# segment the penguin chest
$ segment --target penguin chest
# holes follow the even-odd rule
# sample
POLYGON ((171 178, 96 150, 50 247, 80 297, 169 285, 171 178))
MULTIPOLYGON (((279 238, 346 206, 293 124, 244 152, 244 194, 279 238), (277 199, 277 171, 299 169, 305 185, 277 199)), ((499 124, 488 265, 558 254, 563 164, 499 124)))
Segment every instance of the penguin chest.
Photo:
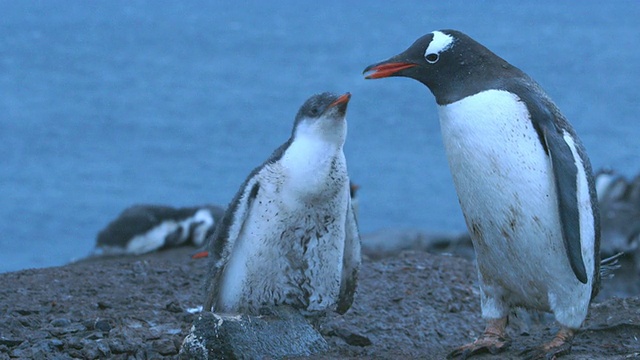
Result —
POLYGON ((348 177, 345 157, 341 147, 337 147, 333 144, 318 140, 310 139, 301 139, 293 142, 286 151, 278 164, 271 167, 274 171, 273 175, 281 174, 280 179, 281 185, 279 190, 281 198, 292 207, 305 203, 319 202, 323 199, 336 196, 337 193, 343 190, 344 184, 348 181, 348 177))
POLYGON ((532 300, 540 308, 546 308, 548 284, 545 273, 570 271, 563 246, 554 182, 549 160, 531 122, 526 106, 513 93, 497 90, 489 90, 439 108, 439 112, 445 150, 460 203, 476 251, 481 284, 495 284, 512 292, 516 303, 539 296, 532 300))
POLYGON ((287 179, 260 179, 261 186, 239 234, 225 273, 221 292, 220 309, 228 311, 255 312, 263 306, 285 304, 310 312, 323 311, 335 304, 339 294, 345 238, 345 225, 348 202, 348 180, 336 187, 330 186, 321 194, 333 194, 333 196, 300 196, 296 190, 286 189, 287 179))

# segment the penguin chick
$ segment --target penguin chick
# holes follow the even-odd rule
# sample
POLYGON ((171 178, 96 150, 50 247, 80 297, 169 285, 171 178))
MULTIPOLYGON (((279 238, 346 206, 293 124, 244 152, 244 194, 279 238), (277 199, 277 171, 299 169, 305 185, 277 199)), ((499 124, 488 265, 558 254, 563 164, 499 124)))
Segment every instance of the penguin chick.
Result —
POLYGON ((450 357, 466 357, 480 351, 498 352, 510 345, 505 330, 509 308, 516 307, 552 312, 562 328, 552 341, 527 353, 532 358, 551 358, 570 351, 572 338, 586 317, 590 301, 599 291, 599 212, 591 166, 584 149, 574 130, 545 92, 527 75, 463 33, 453 30, 443 30, 430 33, 420 38, 404 52, 389 59, 365 68, 369 79, 397 76, 413 78, 427 86, 435 96, 445 150, 463 214, 476 252, 481 296, 482 317, 487 321, 486 331, 479 339, 454 351, 450 357))
POLYGON ((263 307, 287 305, 300 310, 305 315, 324 314, 328 309, 343 313, 349 309, 353 301, 360 262, 360 241, 356 222, 351 204, 349 181, 343 147, 347 132, 346 113, 350 93, 339 96, 329 93, 322 93, 310 97, 298 111, 290 138, 261 165, 251 172, 231 202, 220 224, 209 241, 209 253, 211 267, 203 309, 216 312, 258 314, 263 307))

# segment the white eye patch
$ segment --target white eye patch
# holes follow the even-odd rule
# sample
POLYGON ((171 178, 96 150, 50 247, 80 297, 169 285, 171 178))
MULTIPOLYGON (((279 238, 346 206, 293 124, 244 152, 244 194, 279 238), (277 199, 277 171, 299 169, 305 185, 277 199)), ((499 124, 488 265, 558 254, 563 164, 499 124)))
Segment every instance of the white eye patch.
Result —
POLYGON ((433 38, 426 50, 424 55, 428 62, 435 62, 439 56, 439 54, 445 51, 450 48, 453 44, 454 40, 453 36, 444 33, 440 31, 433 31, 433 38))

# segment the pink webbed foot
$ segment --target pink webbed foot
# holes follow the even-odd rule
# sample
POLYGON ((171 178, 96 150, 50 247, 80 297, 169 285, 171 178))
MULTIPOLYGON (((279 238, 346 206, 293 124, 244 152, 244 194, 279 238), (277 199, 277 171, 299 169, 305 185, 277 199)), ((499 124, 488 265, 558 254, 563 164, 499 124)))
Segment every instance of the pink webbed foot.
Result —
POLYGON ((488 352, 492 354, 497 354, 505 350, 510 346, 511 342, 507 335, 505 330, 507 321, 507 317, 488 321, 486 328, 482 336, 473 342, 462 346, 449 353, 447 357, 449 359, 465 359, 476 354, 484 353, 488 352))
POLYGON ((571 329, 563 327, 551 341, 540 346, 525 350, 519 355, 522 355, 524 359, 530 360, 537 359, 553 360, 563 355, 570 353, 575 332, 571 329))

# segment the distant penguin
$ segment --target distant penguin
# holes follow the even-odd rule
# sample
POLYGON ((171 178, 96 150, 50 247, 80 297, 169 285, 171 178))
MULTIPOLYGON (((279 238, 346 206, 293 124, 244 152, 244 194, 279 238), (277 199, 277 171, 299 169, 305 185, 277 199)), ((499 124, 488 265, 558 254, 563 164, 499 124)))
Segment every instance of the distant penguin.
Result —
MULTIPOLYGON (((627 180, 621 175, 616 174, 613 170, 608 169, 598 170, 594 176, 595 178, 596 190, 599 202, 606 201, 619 201, 624 197, 627 190, 628 184, 627 180)), ((601 209, 601 216, 602 214, 602 207, 601 209)))
POLYGON ((350 93, 339 96, 329 93, 323 93, 310 97, 298 111, 290 138, 271 155, 263 164, 252 171, 232 201, 209 243, 209 255, 212 267, 204 307, 204 311, 256 314, 264 307, 286 305, 298 309, 305 315, 316 316, 331 310, 343 313, 349 309, 353 301, 360 262, 360 240, 350 198, 350 187, 343 147, 347 133, 346 112, 350 93))
POLYGON ((95 255, 118 255, 122 254, 139 255, 163 248, 191 244, 195 246, 201 246, 206 238, 212 234, 216 223, 220 220, 224 213, 222 208, 215 206, 208 206, 179 208, 157 205, 135 205, 126 209, 114 220, 98 233, 96 246, 95 255))
POLYGON ((636 176, 631 182, 623 176, 610 170, 602 170, 597 172, 595 176, 601 214, 602 236, 601 251, 602 255, 610 256, 623 251, 625 256, 633 258, 637 269, 640 274, 640 176, 636 176))
POLYGON ((590 301, 597 294, 599 287, 599 213, 591 166, 584 149, 574 130, 549 97, 530 77, 463 33, 453 30, 443 30, 430 33, 420 38, 404 52, 365 69, 369 79, 397 76, 409 77, 419 81, 430 89, 436 99, 445 149, 464 217, 476 251, 480 286, 482 315, 488 325, 479 339, 452 352, 451 357, 465 357, 481 351, 499 352, 510 344, 505 329, 510 308, 519 307, 552 312, 562 328, 552 341, 526 353, 531 358, 550 358, 570 351, 572 339, 586 317, 590 301))

